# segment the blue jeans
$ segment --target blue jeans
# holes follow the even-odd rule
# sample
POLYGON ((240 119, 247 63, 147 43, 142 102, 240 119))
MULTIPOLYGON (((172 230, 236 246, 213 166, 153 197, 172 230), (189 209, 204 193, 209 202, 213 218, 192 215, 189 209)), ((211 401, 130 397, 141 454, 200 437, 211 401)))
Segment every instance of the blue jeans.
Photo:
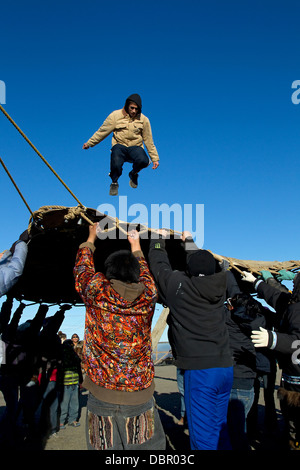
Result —
POLYGON ((180 416, 183 417, 185 416, 185 411, 184 392, 184 373, 185 371, 183 369, 177 368, 177 382, 178 388, 180 395, 180 416))
POLYGON ((231 448, 227 427, 227 415, 228 405, 233 379, 233 367, 226 368, 215 368, 199 370, 185 370, 184 379, 186 412, 190 437, 191 450, 230 450, 231 448))
POLYGON ((122 173, 123 165, 125 162, 132 163, 132 172, 136 174, 141 170, 149 165, 149 159, 143 147, 137 146, 126 147, 125 145, 117 144, 112 147, 111 151, 110 174, 113 183, 117 182, 122 173))
POLYGON ((120 405, 107 403, 99 400, 89 393, 87 408, 86 437, 88 450, 165 450, 166 446, 166 440, 165 435, 155 403, 154 398, 150 399, 147 403, 139 405, 120 405))
POLYGON ((74 384, 72 385, 64 385, 63 396, 61 406, 60 423, 64 425, 68 417, 69 424, 75 421, 78 421, 79 411, 79 384, 74 384))
POLYGON ((250 390, 240 389, 232 389, 228 409, 228 427, 231 443, 233 450, 250 450, 248 442, 247 433, 247 423, 246 419, 254 401, 254 388, 253 386, 250 390))

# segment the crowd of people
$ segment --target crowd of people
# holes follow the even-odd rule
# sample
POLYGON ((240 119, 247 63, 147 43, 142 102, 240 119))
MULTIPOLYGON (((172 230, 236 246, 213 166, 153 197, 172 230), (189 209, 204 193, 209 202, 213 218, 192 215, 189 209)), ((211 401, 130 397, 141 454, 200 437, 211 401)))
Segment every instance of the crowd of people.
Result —
POLYGON ((283 371, 278 396, 286 426, 287 449, 300 450, 300 361, 297 354, 300 343, 300 274, 282 270, 273 275, 268 271, 261 271, 259 277, 245 271, 239 283, 225 259, 220 264, 209 251, 197 248, 189 232, 182 232, 182 243, 186 253, 186 271, 179 271, 172 268, 166 248, 167 232, 158 230, 159 237, 150 241, 147 263, 141 248, 139 235, 136 229, 128 233, 128 250, 116 251, 107 257, 103 272, 95 272, 93 253, 98 247, 99 224, 90 225, 88 239, 79 247, 74 268, 75 288, 83 300, 86 310, 84 342, 74 333, 69 340, 60 328, 70 305, 62 305, 53 316, 47 318, 48 306, 41 303, 34 319, 21 323, 24 306, 22 301, 12 316, 13 299, 9 291, 22 274, 27 252, 27 236, 26 232, 0 260, 0 296, 6 295, 0 314, 0 388, 6 403, 6 410, 0 426, 0 448, 13 447, 16 439, 17 421, 21 413, 27 437, 34 436, 37 432, 50 439, 67 426, 80 427, 80 410, 79 395, 82 388, 88 391, 86 430, 87 449, 92 450, 166 450, 166 436, 154 398, 155 389, 151 334, 152 320, 159 293, 162 302, 169 307, 168 334, 177 374, 181 413, 179 423, 188 427, 191 450, 249 450, 249 433, 255 430, 260 383, 264 388, 266 426, 273 429, 277 421, 274 397, 277 367, 283 371), (294 286, 291 292, 281 281, 293 281, 294 286))
POLYGON ((47 439, 56 436, 60 429, 64 429, 67 422, 71 426, 79 426, 80 409, 79 402, 80 385, 82 381, 81 359, 82 341, 64 338, 59 329, 65 317, 65 313, 71 306, 63 304, 53 316, 46 317, 48 306, 41 303, 34 318, 21 323, 21 317, 26 304, 20 303, 15 312, 11 315, 13 300, 9 295, 2 305, 0 316, 2 353, 0 371, 0 390, 3 395, 6 405, 0 424, 0 449, 16 448, 26 441, 27 443, 39 441, 40 445, 44 445, 47 439))

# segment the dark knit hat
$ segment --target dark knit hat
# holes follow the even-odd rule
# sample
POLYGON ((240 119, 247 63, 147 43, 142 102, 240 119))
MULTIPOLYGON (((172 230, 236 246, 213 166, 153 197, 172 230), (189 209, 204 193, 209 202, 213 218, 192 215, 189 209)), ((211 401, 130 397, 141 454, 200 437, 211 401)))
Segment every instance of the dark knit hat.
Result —
POLYGON ((205 250, 199 250, 189 256, 187 260, 187 265, 188 271, 191 276, 199 276, 199 274, 206 275, 211 275, 215 273, 216 269, 216 264, 215 260, 213 256, 209 251, 205 250))

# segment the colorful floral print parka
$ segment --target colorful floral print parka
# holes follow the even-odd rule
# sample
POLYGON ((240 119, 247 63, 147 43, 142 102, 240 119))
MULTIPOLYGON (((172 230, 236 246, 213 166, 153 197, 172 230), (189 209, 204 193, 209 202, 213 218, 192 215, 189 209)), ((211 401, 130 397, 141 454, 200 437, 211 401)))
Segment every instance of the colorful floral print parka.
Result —
POLYGON ((94 265, 93 249, 86 244, 82 244, 78 251, 74 270, 76 291, 81 295, 86 307, 85 334, 83 353, 83 368, 89 378, 97 385, 109 389, 129 392, 143 390, 151 385, 154 375, 154 367, 152 359, 151 332, 151 324, 157 297, 157 290, 146 261, 141 252, 134 253, 140 263, 140 278, 138 284, 130 284, 131 289, 136 287, 137 294, 136 298, 128 300, 118 293, 114 283, 110 281, 100 272, 96 273, 94 265))

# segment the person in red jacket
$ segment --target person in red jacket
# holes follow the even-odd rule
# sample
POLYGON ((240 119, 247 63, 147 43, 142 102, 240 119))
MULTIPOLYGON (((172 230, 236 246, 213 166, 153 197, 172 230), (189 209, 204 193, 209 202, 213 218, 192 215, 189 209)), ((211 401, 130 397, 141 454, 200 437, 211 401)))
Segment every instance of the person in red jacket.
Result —
POLYGON ((97 237, 97 224, 91 226, 88 240, 79 247, 74 270, 76 291, 81 295, 86 307, 85 334, 82 361, 85 374, 83 385, 89 392, 87 411, 87 445, 89 450, 134 450, 165 449, 165 436, 153 398, 154 388, 154 367, 152 359, 151 326, 157 295, 157 291, 154 281, 140 247, 140 239, 137 231, 129 232, 128 239, 131 249, 118 251, 108 256, 105 262, 105 273, 95 272, 93 254, 97 237))

